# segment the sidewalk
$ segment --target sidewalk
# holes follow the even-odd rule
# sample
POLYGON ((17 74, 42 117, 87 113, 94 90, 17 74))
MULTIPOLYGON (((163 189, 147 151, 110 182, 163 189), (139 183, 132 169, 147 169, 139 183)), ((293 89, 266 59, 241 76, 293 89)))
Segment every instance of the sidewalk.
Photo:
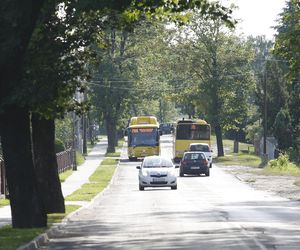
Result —
MULTIPOLYGON (((72 193, 76 190, 80 188, 84 183, 88 182, 90 176, 96 169, 100 164, 103 159, 106 152, 107 146, 107 138, 100 140, 94 147, 90 153, 86 157, 85 162, 81 165, 77 167, 77 171, 73 171, 72 175, 67 178, 62 184, 62 188, 63 196, 65 197, 72 193)), ((11 224, 11 213, 10 206, 6 206, 1 208, 0 209, 0 228, 6 225, 11 224)))

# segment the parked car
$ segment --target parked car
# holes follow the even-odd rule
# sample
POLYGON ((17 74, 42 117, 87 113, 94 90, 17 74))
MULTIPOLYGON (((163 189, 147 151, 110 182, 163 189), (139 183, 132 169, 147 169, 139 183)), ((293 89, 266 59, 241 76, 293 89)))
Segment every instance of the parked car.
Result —
POLYGON ((160 156, 148 156, 144 158, 144 159, 141 165, 136 167, 139 171, 138 177, 139 179, 139 190, 144 190, 145 187, 171 187, 171 189, 177 189, 177 179, 175 167, 171 159, 160 156))
POLYGON ((196 151, 203 152, 205 155, 208 161, 210 169, 212 166, 212 152, 214 151, 212 151, 207 143, 191 143, 189 146, 188 151, 196 151))
POLYGON ((185 173, 186 174, 199 175, 204 174, 208 177, 210 175, 210 171, 209 167, 208 162, 204 153, 202 152, 185 152, 181 161, 180 162, 180 176, 183 177, 185 173))

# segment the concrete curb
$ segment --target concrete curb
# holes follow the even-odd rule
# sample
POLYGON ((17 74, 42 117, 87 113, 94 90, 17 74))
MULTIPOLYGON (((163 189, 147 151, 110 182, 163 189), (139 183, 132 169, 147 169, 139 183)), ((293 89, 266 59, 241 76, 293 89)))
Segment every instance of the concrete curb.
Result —
POLYGON ((78 214, 82 210, 90 206, 94 203, 96 199, 100 199, 100 197, 102 197, 106 194, 117 177, 119 168, 120 160, 117 164, 115 171, 110 181, 106 187, 99 193, 89 202, 85 205, 82 206, 76 210, 65 217, 61 222, 54 225, 44 233, 36 237, 28 243, 24 245, 17 248, 17 250, 34 250, 38 249, 46 244, 50 240, 51 236, 56 235, 56 232, 60 230, 70 221, 71 217, 78 214))

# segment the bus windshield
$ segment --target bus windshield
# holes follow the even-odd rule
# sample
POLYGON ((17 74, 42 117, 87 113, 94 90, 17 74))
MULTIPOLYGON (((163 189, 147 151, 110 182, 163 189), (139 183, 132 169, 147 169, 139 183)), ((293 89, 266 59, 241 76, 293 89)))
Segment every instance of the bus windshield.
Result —
POLYGON ((210 126, 205 124, 206 125, 198 124, 179 124, 177 125, 176 134, 176 139, 183 140, 209 140, 210 138, 210 126))
POLYGON ((156 128, 132 128, 128 130, 128 145, 129 147, 144 146, 158 146, 159 144, 159 136, 158 129, 156 128))

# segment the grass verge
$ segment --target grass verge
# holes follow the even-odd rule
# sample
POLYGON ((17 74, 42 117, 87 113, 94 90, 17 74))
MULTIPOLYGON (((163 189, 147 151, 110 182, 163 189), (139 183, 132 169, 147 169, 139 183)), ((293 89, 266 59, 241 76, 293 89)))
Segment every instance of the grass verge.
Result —
POLYGON ((0 207, 6 206, 10 204, 10 201, 7 199, 3 198, 3 200, 1 197, 0 202, 0 207))
POLYGON ((122 152, 115 152, 113 153, 107 153, 106 152, 105 157, 120 157, 121 153, 122 152))
POLYGON ((10 250, 14 250, 23 245, 26 244, 39 235, 43 233, 49 228, 53 225, 53 223, 61 222, 64 217, 70 213, 78 209, 81 206, 71 206, 67 205, 66 208, 66 213, 62 214, 54 214, 48 215, 48 226, 47 228, 43 228, 21 229, 15 229, 10 226, 12 225, 3 226, 5 227, 0 228, 0 249, 10 250))
POLYGON ((80 152, 76 151, 76 162, 77 166, 82 165, 84 163, 85 159, 84 157, 80 152))
POLYGON ((229 166, 233 166, 237 165, 241 166, 258 167, 260 166, 261 162, 261 158, 258 156, 253 154, 241 153, 231 153, 233 154, 226 155, 222 157, 219 157, 213 158, 214 163, 221 163, 222 165, 229 166))
POLYGON ((90 176, 89 180, 90 182, 82 185, 80 189, 77 190, 70 195, 65 198, 65 200, 70 201, 89 201, 93 198, 107 186, 113 175, 114 171, 116 167, 116 162, 119 160, 111 159, 105 159, 92 175, 90 176))
POLYGON ((64 172, 59 174, 59 176, 60 182, 64 182, 71 174, 72 176, 73 170, 71 169, 69 170, 68 170, 64 172))
POLYGON ((296 181, 295 180, 294 185, 295 185, 299 187, 300 187, 300 180, 296 181))

